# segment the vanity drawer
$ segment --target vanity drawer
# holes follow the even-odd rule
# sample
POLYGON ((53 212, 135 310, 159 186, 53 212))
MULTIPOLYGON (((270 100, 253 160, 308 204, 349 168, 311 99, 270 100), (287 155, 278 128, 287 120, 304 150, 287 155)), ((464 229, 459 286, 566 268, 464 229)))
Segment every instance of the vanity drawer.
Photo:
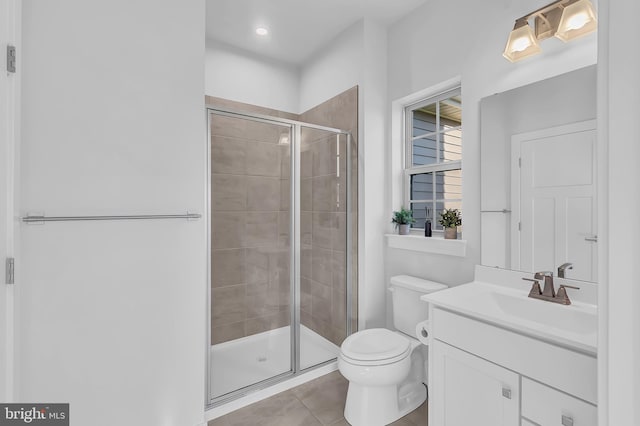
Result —
POLYGON ((435 307, 433 311, 432 324, 432 338, 436 339, 529 377, 595 404, 597 400, 597 358, 539 340, 535 338, 435 307))
POLYGON ((541 425, 586 426, 597 426, 597 408, 593 405, 573 397, 569 395, 523 377, 522 380, 521 399, 522 403, 522 416, 529 420, 541 425))

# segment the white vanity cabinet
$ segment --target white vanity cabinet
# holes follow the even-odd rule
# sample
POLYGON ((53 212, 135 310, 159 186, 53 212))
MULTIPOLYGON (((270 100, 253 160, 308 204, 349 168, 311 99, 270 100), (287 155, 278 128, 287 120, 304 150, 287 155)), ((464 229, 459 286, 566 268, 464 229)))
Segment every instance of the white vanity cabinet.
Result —
POLYGON ((596 360, 595 355, 554 344, 499 326, 432 305, 431 317, 429 413, 430 423, 439 426, 528 426, 533 425, 548 426, 597 426, 597 401, 596 360))
POLYGON ((597 410, 595 406, 566 394, 539 383, 523 377, 522 380, 522 417, 541 425, 586 426, 597 426, 597 410))
POLYGON ((519 376, 513 372, 436 340, 431 349, 436 373, 432 382, 433 389, 430 393, 430 423, 436 425, 458 426, 471 425, 509 426, 518 424, 520 418, 519 407, 519 376))

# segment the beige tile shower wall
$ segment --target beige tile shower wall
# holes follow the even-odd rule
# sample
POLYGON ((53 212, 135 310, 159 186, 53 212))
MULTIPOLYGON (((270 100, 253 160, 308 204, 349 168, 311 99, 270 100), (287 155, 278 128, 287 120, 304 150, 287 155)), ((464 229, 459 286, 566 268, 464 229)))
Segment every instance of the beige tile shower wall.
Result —
POLYGON ((313 131, 303 128, 301 150, 301 184, 302 188, 301 215, 302 240, 301 255, 301 280, 301 315, 302 323, 338 345, 346 335, 346 291, 344 274, 345 268, 346 226, 345 195, 342 189, 346 181, 344 177, 345 169, 343 162, 338 165, 336 159, 346 157, 344 136, 338 144, 335 135, 330 133, 313 131), (337 156, 339 144, 342 156, 337 156), (337 173, 338 166, 341 172, 337 173))
MULTIPOLYGON (((287 147, 278 145, 279 138, 284 128, 268 124, 214 115, 211 128, 212 206, 212 291, 211 342, 216 344, 288 325, 290 321, 289 252, 288 234, 289 230, 289 155, 287 147)), ((207 96, 206 103, 231 109, 287 118, 298 118, 294 115, 207 96)))
MULTIPOLYGON (((275 135, 264 138, 233 123, 227 123, 211 129, 216 138, 212 142, 213 189, 219 191, 212 196, 213 226, 212 257, 212 344, 231 340, 289 324, 289 205, 290 189, 288 148, 281 146, 277 158, 268 145, 260 145, 260 155, 248 150, 254 143, 273 144, 275 135), (275 174, 276 161, 280 166, 279 173, 275 174)), ((303 135, 301 155, 301 323, 339 346, 346 336, 346 281, 345 277, 346 223, 346 148, 343 137, 340 149, 340 177, 336 169, 337 146, 334 135, 305 129, 303 135)), ((358 88, 355 87, 298 116, 284 112, 212 97, 206 97, 207 104, 235 110, 297 120, 350 131, 352 136, 351 156, 352 208, 352 272, 353 306, 352 330, 357 330, 357 193, 358 88)))
MULTIPOLYGON (((301 151, 301 218, 302 238, 301 269, 301 323, 339 346, 346 336, 346 283, 345 275, 346 249, 346 152, 345 139, 341 138, 339 174, 337 169, 336 160, 338 153, 335 136, 330 136, 325 132, 314 132, 307 129, 303 133, 301 151)), ((358 88, 354 87, 306 112, 299 117, 300 121, 346 130, 352 134, 351 154, 352 256, 352 300, 353 316, 351 320, 353 331, 357 330, 357 196, 358 88)))

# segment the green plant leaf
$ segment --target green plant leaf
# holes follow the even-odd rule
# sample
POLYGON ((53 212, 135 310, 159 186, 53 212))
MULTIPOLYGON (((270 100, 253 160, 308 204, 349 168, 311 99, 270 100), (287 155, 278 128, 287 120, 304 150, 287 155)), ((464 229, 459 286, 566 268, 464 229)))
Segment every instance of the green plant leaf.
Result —
POLYGON ((392 221, 396 226, 399 225, 410 224, 415 223, 415 219, 413 217, 413 212, 404 208, 403 205, 399 211, 394 211, 393 214, 392 221))
POLYGON ((461 214, 458 209, 445 209, 440 215, 440 217, 438 221, 443 227, 448 228, 458 227, 462 223, 461 214))

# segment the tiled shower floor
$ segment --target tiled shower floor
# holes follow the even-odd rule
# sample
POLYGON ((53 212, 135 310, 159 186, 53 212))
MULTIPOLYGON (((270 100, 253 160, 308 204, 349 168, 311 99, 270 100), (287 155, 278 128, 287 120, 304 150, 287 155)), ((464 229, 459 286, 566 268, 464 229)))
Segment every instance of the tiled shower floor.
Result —
MULTIPOLYGON (((343 416, 344 407, 348 383, 337 370, 331 373, 233 412, 209 422, 207 426, 324 426, 328 425, 349 426, 343 416)), ((427 426, 427 406, 425 402, 422 406, 392 424, 396 426, 427 426)))

